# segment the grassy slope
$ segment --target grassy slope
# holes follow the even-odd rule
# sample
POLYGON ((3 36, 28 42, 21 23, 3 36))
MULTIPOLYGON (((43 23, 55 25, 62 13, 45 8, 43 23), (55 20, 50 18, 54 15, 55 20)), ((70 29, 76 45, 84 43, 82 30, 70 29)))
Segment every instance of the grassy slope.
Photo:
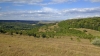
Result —
POLYGON ((93 35, 94 36, 100 36, 100 32, 95 30, 88 29, 84 28, 74 28, 74 29, 82 31, 84 30, 88 31, 85 33, 93 35))
POLYGON ((13 37, 10 35, 8 35, 0 34, 0 56, 100 56, 100 47, 94 46, 91 44, 89 40, 85 39, 81 39, 81 42, 78 42, 76 38, 78 37, 72 37, 73 38, 73 42, 70 38, 72 38, 70 37, 54 38, 48 38, 50 39, 44 38, 45 39, 41 38, 37 38, 26 36, 14 35, 13 37))

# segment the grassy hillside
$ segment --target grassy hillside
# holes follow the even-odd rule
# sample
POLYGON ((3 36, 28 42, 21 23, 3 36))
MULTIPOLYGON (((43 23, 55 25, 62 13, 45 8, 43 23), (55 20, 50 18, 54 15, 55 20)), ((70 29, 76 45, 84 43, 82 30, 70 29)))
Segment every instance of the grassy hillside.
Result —
POLYGON ((65 36, 61 36, 61 38, 47 38, 49 39, 45 38, 35 38, 31 36, 29 37, 30 36, 16 35, 16 34, 12 36, 10 35, 0 34, 0 56, 100 56, 100 47, 95 46, 91 44, 89 40, 85 39, 80 39, 80 43, 77 39, 77 37, 75 37, 71 36, 71 37, 65 36), (72 37, 73 39, 74 40, 69 39, 72 37))
POLYGON ((80 38, 91 39, 96 37, 96 35, 89 33, 91 34, 87 34, 86 32, 80 30, 74 29, 77 28, 81 28, 90 29, 98 31, 100 31, 100 17, 94 17, 92 18, 87 18, 77 19, 73 19, 62 21, 57 23, 43 24, 36 24, 36 25, 24 23, 15 23, 17 22, 10 23, 6 22, 4 23, 0 23, 0 32, 4 33, 8 33, 12 35, 15 33, 17 34, 24 35, 35 36, 33 37, 42 38, 40 37, 45 38, 55 38, 56 37, 57 38, 61 36, 76 36, 80 38))
POLYGON ((90 34, 94 36, 100 36, 100 31, 92 30, 92 29, 80 28, 74 28, 74 29, 82 31, 87 31, 84 33, 89 34, 90 34))
POLYGON ((1 21, 0 26, 0 56, 100 56, 100 40, 96 38, 98 37, 99 39, 100 35, 100 19, 99 17, 96 17, 92 18, 76 19, 67 20, 56 23, 52 23, 48 24, 49 23, 42 24, 38 24, 32 25, 34 24, 21 23, 11 22, 13 23, 8 22, 2 23, 1 21), (94 41, 95 37, 97 41, 94 41), (94 45, 98 45, 99 46, 94 46, 94 45))

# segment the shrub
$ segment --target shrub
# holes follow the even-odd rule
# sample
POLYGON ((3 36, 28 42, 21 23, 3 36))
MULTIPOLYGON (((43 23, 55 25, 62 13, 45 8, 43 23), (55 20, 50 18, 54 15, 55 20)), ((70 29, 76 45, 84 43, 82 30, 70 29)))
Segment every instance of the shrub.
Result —
POLYGON ((83 30, 83 32, 87 32, 87 30, 83 30))
POLYGON ((42 34, 42 37, 45 38, 46 38, 46 34, 42 34))
POLYGON ((6 33, 6 31, 1 29, 0 30, 1 33, 6 33))
POLYGON ((93 40, 92 43, 93 45, 100 46, 100 39, 98 38, 97 38, 93 40))
POLYGON ((22 32, 18 33, 21 35, 22 35, 22 32))
POLYGON ((72 36, 70 39, 73 40, 72 36))
POLYGON ((18 32, 15 33, 18 34, 18 32))

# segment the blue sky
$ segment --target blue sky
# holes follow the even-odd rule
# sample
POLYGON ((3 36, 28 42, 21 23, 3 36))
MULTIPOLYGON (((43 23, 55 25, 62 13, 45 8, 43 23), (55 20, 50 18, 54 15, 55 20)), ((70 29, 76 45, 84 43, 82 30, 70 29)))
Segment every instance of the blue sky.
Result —
POLYGON ((100 17, 100 0, 0 0, 0 20, 63 20, 77 18, 91 17, 98 16, 100 17))

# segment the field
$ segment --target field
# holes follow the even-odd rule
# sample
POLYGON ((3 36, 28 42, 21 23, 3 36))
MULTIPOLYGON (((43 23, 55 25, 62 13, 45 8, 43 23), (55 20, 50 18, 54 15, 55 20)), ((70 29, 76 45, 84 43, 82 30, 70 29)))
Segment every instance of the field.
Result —
POLYGON ((93 35, 94 36, 100 36, 100 32, 95 30, 88 29, 84 28, 76 28, 74 29, 82 31, 86 30, 87 32, 85 33, 93 35))
POLYGON ((0 34, 0 56, 100 56, 100 47, 95 46, 91 44, 91 42, 87 39, 80 39, 80 41, 77 40, 77 37, 69 36, 71 37, 67 36, 63 36, 60 38, 35 38, 31 36, 19 35, 14 34, 13 36, 5 34, 0 34), (72 40, 70 39, 73 38, 72 40))

